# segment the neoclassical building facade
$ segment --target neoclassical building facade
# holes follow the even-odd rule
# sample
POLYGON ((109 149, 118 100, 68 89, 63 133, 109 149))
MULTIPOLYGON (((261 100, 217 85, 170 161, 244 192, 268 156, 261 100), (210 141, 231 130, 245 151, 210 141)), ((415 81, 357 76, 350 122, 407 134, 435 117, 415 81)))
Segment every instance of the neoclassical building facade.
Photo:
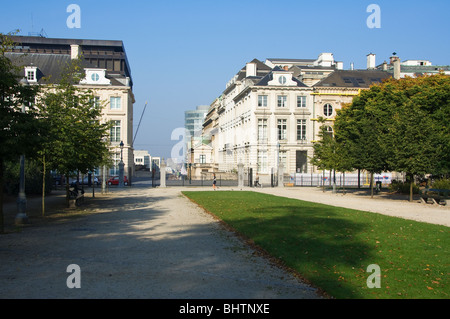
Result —
POLYGON ((218 98, 212 103, 204 124, 203 134, 209 137, 213 162, 207 167, 219 171, 236 171, 239 163, 256 173, 262 183, 270 183, 271 174, 277 171, 281 163, 285 174, 301 173, 306 174, 318 173, 317 169, 309 163, 313 153, 313 143, 318 140, 319 124, 317 120, 321 117, 327 120, 328 129, 331 133, 336 112, 343 104, 348 103, 363 89, 368 89, 372 84, 377 83, 390 76, 388 72, 371 68, 360 70, 343 70, 342 63, 334 61, 332 53, 321 53, 317 59, 267 59, 264 63, 256 59, 248 63, 227 83, 226 88, 218 98))

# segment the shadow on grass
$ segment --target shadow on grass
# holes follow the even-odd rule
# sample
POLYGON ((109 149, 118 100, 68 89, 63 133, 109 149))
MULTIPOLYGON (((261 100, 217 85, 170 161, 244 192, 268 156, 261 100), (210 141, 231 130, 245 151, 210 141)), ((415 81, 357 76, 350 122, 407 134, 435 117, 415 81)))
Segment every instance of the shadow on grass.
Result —
POLYGON ((370 232, 372 222, 366 213, 348 209, 254 193, 235 192, 228 194, 233 197, 223 200, 222 196, 216 196, 212 204, 196 198, 195 194, 186 193, 206 209, 221 219, 232 228, 245 237, 286 266, 336 298, 361 298, 364 294, 360 289, 367 289, 366 279, 369 275, 366 271, 367 266, 373 263, 375 257, 374 246, 368 242, 365 234, 370 232))

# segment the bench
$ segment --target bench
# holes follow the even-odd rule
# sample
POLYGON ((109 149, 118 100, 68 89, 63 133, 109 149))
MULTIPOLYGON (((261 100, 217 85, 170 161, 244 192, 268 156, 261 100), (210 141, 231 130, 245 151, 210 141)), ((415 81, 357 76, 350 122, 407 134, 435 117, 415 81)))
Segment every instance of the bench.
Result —
POLYGON ((446 189, 430 189, 426 188, 420 191, 420 197, 422 202, 424 203, 428 203, 431 201, 432 204, 435 204, 450 205, 450 190, 446 189))
POLYGON ((84 201, 84 191, 76 192, 78 191, 73 190, 69 190, 69 204, 71 208, 81 206, 84 201))

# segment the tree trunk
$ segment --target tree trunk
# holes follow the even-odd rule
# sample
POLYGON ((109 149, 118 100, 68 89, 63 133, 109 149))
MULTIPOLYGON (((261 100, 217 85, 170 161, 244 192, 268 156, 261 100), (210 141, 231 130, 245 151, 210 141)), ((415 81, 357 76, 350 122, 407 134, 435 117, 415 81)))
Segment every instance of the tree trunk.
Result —
POLYGON ((66 206, 69 207, 70 207, 69 190, 70 185, 69 184, 69 175, 67 174, 65 174, 66 190, 66 206))
POLYGON ((42 217, 46 216, 45 215, 45 198, 46 180, 46 169, 45 154, 43 157, 43 171, 42 188, 42 217))
POLYGON ((4 187, 3 168, 3 161, 4 160, 0 159, 0 233, 4 233, 4 222, 3 203, 3 193, 4 187))
POLYGON ((412 174, 410 174, 410 192, 409 201, 412 202, 413 202, 413 189, 414 179, 414 175, 412 174))
POLYGON ((373 181, 374 173, 372 172, 370 172, 370 187, 371 193, 371 197, 372 199, 374 194, 373 189, 373 181))

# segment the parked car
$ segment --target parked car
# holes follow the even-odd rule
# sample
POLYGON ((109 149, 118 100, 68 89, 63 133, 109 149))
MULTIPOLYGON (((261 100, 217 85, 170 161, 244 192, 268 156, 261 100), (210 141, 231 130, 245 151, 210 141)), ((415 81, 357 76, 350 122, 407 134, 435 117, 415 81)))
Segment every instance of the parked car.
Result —
MULTIPOLYGON (((98 177, 92 176, 91 177, 91 183, 93 183, 95 185, 100 185, 101 183, 98 177)), ((88 185, 88 180, 89 180, 88 176, 85 176, 84 179, 79 181, 80 185, 88 185)), ((70 185, 73 187, 77 181, 77 180, 75 177, 74 179, 70 179, 70 185)))
MULTIPOLYGON (((117 176, 113 176, 115 177, 111 177, 107 182, 108 185, 119 185, 119 177, 117 176)), ((124 176, 124 185, 126 186, 128 185, 128 181, 127 176, 124 176)))

